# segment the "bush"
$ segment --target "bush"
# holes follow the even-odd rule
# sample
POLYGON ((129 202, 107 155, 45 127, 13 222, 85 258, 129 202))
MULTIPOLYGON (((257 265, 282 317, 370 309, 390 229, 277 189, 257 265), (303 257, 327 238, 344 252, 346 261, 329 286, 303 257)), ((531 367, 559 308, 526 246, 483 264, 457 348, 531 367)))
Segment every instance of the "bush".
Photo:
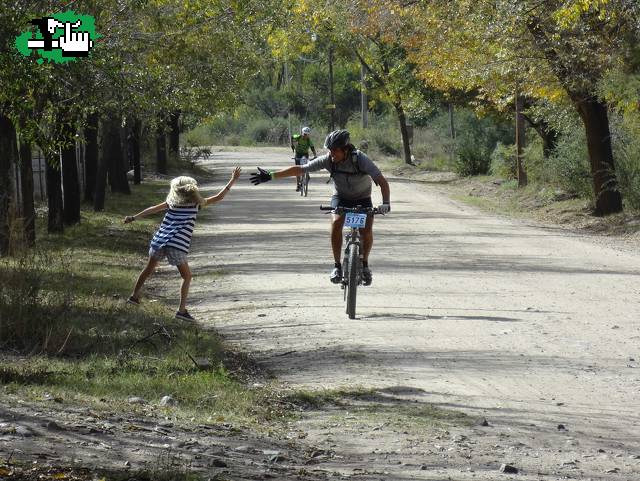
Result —
POLYGON ((616 173, 618 181, 618 187, 621 193, 626 206, 636 209, 640 209, 640 116, 637 114, 628 114, 623 118, 616 116, 612 116, 612 133, 616 173))
POLYGON ((62 348, 69 333, 69 314, 74 299, 68 284, 71 273, 69 261, 73 256, 63 255, 57 256, 44 252, 33 251, 22 254, 14 258, 5 258, 0 260, 0 332, 1 348, 7 346, 20 351, 54 352, 62 348))
POLYGON ((555 151, 549 160, 549 168, 553 179, 565 190, 580 197, 587 198, 593 198, 592 177, 590 171, 590 164, 588 158, 587 144, 584 130, 576 126, 576 128, 565 131, 559 140, 555 151))
POLYGON ((511 124, 492 117, 479 118, 474 113, 462 110, 457 113, 457 128, 458 136, 456 140, 456 149, 457 157, 454 164, 454 169, 459 175, 467 176, 485 174, 489 172, 492 152, 496 149, 497 142, 508 143, 514 139, 514 132, 511 124))
POLYGON ((246 135, 245 139, 252 143, 258 143, 279 144, 288 143, 288 125, 286 119, 282 118, 275 118, 271 119, 263 118, 258 118, 260 119, 251 120, 247 125, 245 133, 246 135))
POLYGON ((471 142, 465 142, 458 147, 457 156, 454 165, 455 172, 462 176, 472 176, 484 174, 488 173, 490 156, 489 151, 483 149, 471 142))
POLYGON ((525 148, 524 151, 524 162, 529 182, 533 183, 548 184, 553 183, 553 174, 550 167, 549 159, 546 159, 543 154, 543 143, 541 138, 537 135, 535 135, 525 148))
POLYGON ((352 117, 345 127, 350 132, 353 145, 359 145, 363 142, 367 143, 368 149, 385 155, 394 156, 400 155, 402 148, 401 133, 396 121, 390 116, 370 116, 369 129, 362 129, 360 114, 352 117))
POLYGON ((491 156, 490 174, 508 180, 517 178, 516 151, 516 145, 506 145, 499 141, 491 156))

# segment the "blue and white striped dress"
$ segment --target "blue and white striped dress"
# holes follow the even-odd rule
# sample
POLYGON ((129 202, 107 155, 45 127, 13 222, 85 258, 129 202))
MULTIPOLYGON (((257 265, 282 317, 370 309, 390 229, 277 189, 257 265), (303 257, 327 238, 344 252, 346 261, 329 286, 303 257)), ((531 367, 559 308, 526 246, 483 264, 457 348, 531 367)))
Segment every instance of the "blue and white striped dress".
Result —
POLYGON ((162 248, 172 248, 185 253, 189 252, 192 236, 199 207, 196 205, 187 205, 185 206, 169 206, 169 207, 159 228, 152 239, 150 245, 151 248, 156 251, 162 248))

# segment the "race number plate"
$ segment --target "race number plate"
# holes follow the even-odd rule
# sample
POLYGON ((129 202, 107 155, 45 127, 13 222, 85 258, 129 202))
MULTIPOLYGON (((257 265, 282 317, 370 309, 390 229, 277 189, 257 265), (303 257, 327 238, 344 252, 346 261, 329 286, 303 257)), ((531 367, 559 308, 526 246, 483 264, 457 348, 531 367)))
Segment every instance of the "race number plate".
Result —
POLYGON ((345 226, 351 228, 364 228, 366 224, 367 216, 366 214, 362 214, 350 212, 346 214, 345 221, 345 226))

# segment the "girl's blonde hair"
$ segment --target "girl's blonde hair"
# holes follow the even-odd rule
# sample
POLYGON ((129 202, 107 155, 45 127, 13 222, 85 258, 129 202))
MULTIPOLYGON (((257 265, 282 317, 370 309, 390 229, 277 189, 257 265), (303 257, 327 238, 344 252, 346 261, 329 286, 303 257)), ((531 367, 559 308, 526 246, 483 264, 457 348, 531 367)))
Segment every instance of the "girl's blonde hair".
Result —
POLYGON ((167 204, 171 206, 179 206, 195 204, 202 208, 206 204, 204 199, 201 195, 199 191, 197 182, 194 178, 186 176, 182 176, 172 179, 170 186, 170 191, 166 199, 167 204))

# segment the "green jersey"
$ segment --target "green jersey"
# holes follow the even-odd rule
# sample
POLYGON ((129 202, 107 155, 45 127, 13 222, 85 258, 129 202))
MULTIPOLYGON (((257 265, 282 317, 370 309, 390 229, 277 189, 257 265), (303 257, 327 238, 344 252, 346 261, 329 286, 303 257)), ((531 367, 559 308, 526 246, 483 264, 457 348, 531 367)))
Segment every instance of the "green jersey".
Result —
POLYGON ((296 157, 309 156, 309 150, 311 149, 315 150, 313 143, 310 137, 305 137, 301 135, 297 134, 292 136, 292 143, 295 147, 295 153, 296 157))

